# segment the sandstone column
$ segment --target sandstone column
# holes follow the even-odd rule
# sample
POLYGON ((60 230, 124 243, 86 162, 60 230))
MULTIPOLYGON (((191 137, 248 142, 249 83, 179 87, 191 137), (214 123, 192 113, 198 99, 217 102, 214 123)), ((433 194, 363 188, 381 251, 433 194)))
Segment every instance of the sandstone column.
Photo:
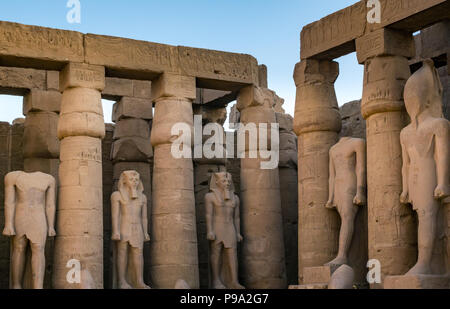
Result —
MULTIPOLYGON (((59 153, 60 143, 57 134, 57 130, 61 100, 61 92, 54 90, 50 90, 46 91, 37 89, 31 89, 29 93, 24 98, 23 109, 23 113, 26 117, 24 127, 23 145, 24 171, 29 173, 37 171, 52 175, 58 181, 59 153)), ((46 271, 44 279, 44 288, 51 288, 51 266, 53 263, 53 249, 54 243, 53 238, 49 238, 46 243, 46 271)), ((24 288, 31 288, 31 274, 28 268, 25 275, 24 288)))
POLYGON ((171 135, 172 126, 178 123, 183 123, 189 127, 193 134, 193 117, 192 102, 196 97, 196 89, 195 78, 165 73, 152 83, 152 98, 156 105, 151 134, 151 141, 154 148, 153 190, 151 242, 151 273, 153 288, 173 288, 178 279, 185 280, 191 288, 199 288, 199 277, 194 190, 193 175, 193 163, 192 158, 183 158, 177 159, 171 154, 172 142, 179 136, 171 135))
POLYGON ((333 259, 337 251, 339 231, 339 217, 337 213, 328 210, 325 206, 328 199, 329 157, 329 150, 337 141, 337 135, 341 128, 341 121, 334 87, 334 83, 339 73, 339 67, 337 62, 308 59, 302 61, 295 66, 294 77, 297 88, 296 106, 294 121, 294 130, 298 137, 298 241, 298 257, 299 283, 303 284, 303 268, 321 266, 333 259))
MULTIPOLYGON (((138 172, 144 187, 144 193, 147 198, 147 214, 151 215, 151 178, 150 165, 153 155, 152 146, 150 140, 150 122, 153 117, 153 107, 151 100, 131 97, 122 97, 122 99, 113 106, 113 121, 116 123, 114 131, 113 142, 111 156, 114 165, 113 170, 114 190, 118 189, 117 185, 121 174, 125 171, 134 170, 138 172)), ((150 260, 149 243, 144 243, 144 257, 145 267, 144 280, 150 285, 150 276, 149 267, 150 260)), ((149 228, 151 219, 149 216, 149 228)))
MULTIPOLYGON (((241 276, 243 285, 250 289, 282 289, 287 287, 282 215, 281 210, 279 176, 278 165, 273 169, 261 169, 261 162, 268 161, 261 158, 259 153, 261 140, 258 133, 257 145, 252 145, 246 137, 245 158, 241 158, 241 232, 244 238, 242 247, 241 276), (258 158, 249 158, 250 151, 258 151, 258 158)), ((239 94, 237 107, 241 114, 241 123, 247 125, 252 123, 258 126, 265 123, 270 130, 271 123, 276 123, 275 113, 273 109, 274 93, 269 90, 253 86, 249 86, 242 89, 239 94)), ((270 131, 267 135, 267 146, 271 146, 270 131)))
MULTIPOLYGON (((404 86, 410 75, 410 70, 407 57, 414 57, 414 42, 411 34, 385 29, 380 29, 357 40, 358 61, 365 66, 363 96, 361 107, 363 116, 367 122, 367 164, 368 206, 368 223, 369 259, 376 259, 380 261, 381 265, 382 278, 389 275, 403 275, 415 264, 417 253, 416 243, 417 239, 416 224, 411 207, 400 204, 399 198, 402 191, 402 157, 400 141, 400 132, 408 122, 403 99, 404 86)), ((373 287, 382 287, 376 283, 373 287)))
POLYGON ((291 115, 277 112, 276 117, 280 127, 280 158, 278 167, 279 171, 281 205, 283 217, 284 238, 287 276, 289 286, 298 284, 298 177, 297 168, 298 164, 297 137, 293 131, 293 119, 291 115))
MULTIPOLYGON (((204 155, 199 158, 194 158, 194 176, 195 198, 196 209, 197 231, 199 267, 200 283, 200 288, 209 288, 209 242, 207 239, 206 227, 205 206, 204 200, 205 196, 209 191, 209 181, 213 173, 222 172, 226 172, 226 154, 221 158, 214 158, 208 159, 204 155)), ((223 129, 227 114, 226 108, 209 107, 205 105, 194 105, 194 115, 202 116, 202 131, 207 124, 215 124, 223 129)), ((200 139, 199 137, 198 142, 202 142, 201 148, 213 135, 206 135, 200 139)), ((203 132, 196 132, 200 134, 203 132)))
POLYGON ((69 63, 60 74, 60 86, 63 91, 60 118, 58 126, 58 136, 61 141, 60 151, 59 186, 59 203, 57 211, 57 218, 53 280, 54 287, 59 289, 84 287, 103 288, 103 253, 102 182, 102 161, 101 140, 105 135, 105 127, 101 99, 101 91, 105 85, 105 67, 76 63, 69 63), (81 284, 71 283, 65 279, 70 269, 66 264, 71 260, 78 260, 81 264, 81 284))

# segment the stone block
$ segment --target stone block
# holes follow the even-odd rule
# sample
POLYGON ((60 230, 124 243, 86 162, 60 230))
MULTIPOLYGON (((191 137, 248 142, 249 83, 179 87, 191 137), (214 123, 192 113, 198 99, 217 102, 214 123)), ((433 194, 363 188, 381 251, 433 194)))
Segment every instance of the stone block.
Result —
POLYGON ((66 65, 60 74, 60 90, 63 91, 68 88, 73 88, 77 87, 94 89, 100 91, 102 91, 105 87, 105 68, 101 66, 91 65, 84 63, 77 63, 71 62, 66 65))
POLYGON ((112 146, 111 155, 111 159, 115 162, 121 161, 138 162, 150 162, 150 160, 153 155, 153 150, 149 138, 145 138, 135 137, 130 138, 126 137, 115 141, 112 146))
POLYGON ((147 99, 143 99, 127 97, 123 97, 120 101, 114 104, 113 109, 113 121, 117 122, 122 119, 127 118, 135 118, 149 120, 153 119, 153 106, 151 101, 147 99))
POLYGON ((186 76, 168 73, 163 73, 158 79, 153 82, 152 87, 152 100, 156 100, 163 97, 175 97, 184 98, 192 100, 196 100, 196 82, 195 77, 190 76, 186 76))
POLYGON ((117 122, 114 132, 113 139, 115 140, 126 137, 138 137, 150 140, 150 129, 149 122, 145 120, 141 119, 129 118, 123 118, 117 122))
POLYGON ((260 65, 259 64, 258 69, 259 87, 266 88, 268 88, 268 80, 267 76, 268 74, 266 65, 260 65))
POLYGON ((41 70, 27 69, 11 67, 0 67, 0 88, 8 89, 7 94, 25 95, 28 89, 37 89, 46 90, 46 72, 41 70))
POLYGON ((415 46, 414 39, 411 33, 386 28, 382 28, 357 39, 356 40, 356 46, 358 62, 362 64, 368 59, 373 57, 386 55, 403 56, 409 58, 413 58, 415 55, 415 46))
POLYGON ((129 97, 133 97, 133 80, 118 78, 106 77, 105 82, 105 87, 103 91, 102 90, 102 95, 106 97, 122 97, 126 96, 129 97))
POLYGON ((279 128, 280 132, 283 131, 292 132, 293 130, 293 122, 294 120, 292 116, 288 114, 278 113, 277 111, 276 116, 276 120, 279 125, 279 128))
POLYGON ((48 112, 54 112, 59 113, 61 108, 62 94, 58 91, 45 91, 37 89, 33 89, 24 97, 23 106, 23 114, 26 115, 30 112, 37 112, 41 111, 48 112))
POLYGON ((450 276, 440 275, 406 275, 404 276, 389 276, 385 278, 384 289, 450 289, 450 276))
POLYGON ((25 158, 33 158, 37 157, 44 158, 58 158, 60 144, 57 135, 57 128, 59 119, 58 114, 50 112, 40 112, 34 113, 30 112, 27 116, 24 127, 23 148, 23 153, 25 158))
POLYGON ((337 266, 329 267, 331 266, 322 266, 318 267, 305 267, 303 270, 303 282, 306 284, 327 284, 330 282, 332 275, 337 268, 337 266))
POLYGON ((151 81, 139 80, 133 80, 133 96, 137 98, 150 99, 151 97, 151 88, 152 84, 151 81))
POLYGON ((46 86, 47 90, 50 90, 59 91, 60 87, 59 86, 59 71, 46 71, 46 86))

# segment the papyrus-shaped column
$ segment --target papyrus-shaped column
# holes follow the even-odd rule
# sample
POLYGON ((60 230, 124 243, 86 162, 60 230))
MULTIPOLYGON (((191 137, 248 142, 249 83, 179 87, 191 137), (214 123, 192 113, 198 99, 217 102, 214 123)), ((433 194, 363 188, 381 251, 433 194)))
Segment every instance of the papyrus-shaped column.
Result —
POLYGON ((322 266, 334 258, 337 252, 339 229, 339 218, 337 212, 329 211, 325 206, 328 199, 329 157, 329 150, 337 141, 337 135, 341 128, 341 119, 334 87, 334 83, 339 73, 339 66, 337 62, 306 59, 295 65, 294 78, 297 88, 296 106, 294 121, 294 130, 298 137, 298 201, 299 205, 298 226, 298 253, 299 283, 303 284, 303 268, 322 266))
MULTIPOLYGON (((242 89, 239 93, 237 107, 241 114, 241 125, 246 125, 250 130, 252 126, 257 130, 249 131, 241 131, 237 134, 242 137, 246 135, 244 152, 244 156, 241 160, 241 233, 244 238, 242 247, 241 276, 243 285, 250 289, 282 289, 287 287, 282 215, 281 206, 278 164, 272 169, 263 169, 261 163, 270 160, 261 158, 261 150, 271 150, 271 125, 276 123, 275 111, 273 109, 275 94, 270 90, 253 86, 249 86, 242 89), (266 124, 267 129, 267 149, 261 149, 262 136, 259 124, 266 124), (256 158, 251 158, 250 152, 256 152, 256 158), (258 142, 252 144, 251 139, 258 142)), ((243 142, 238 137, 238 143, 243 142)), ((279 147, 276 142, 274 146, 279 147)))
POLYGON ((287 277, 289 286, 298 284, 298 166, 297 136, 293 131, 293 117, 281 111, 276 113, 276 118, 279 125, 280 147, 280 158, 278 166, 279 170, 281 204, 283 219, 284 239, 287 277))
MULTIPOLYGON (((28 173, 37 172, 41 172, 52 175, 57 181, 58 177, 59 157, 60 143, 57 134, 57 130, 61 101, 61 92, 54 90, 49 90, 31 89, 29 93, 24 97, 23 106, 23 113, 26 117, 24 125, 23 147, 24 167, 24 171, 28 173)), ((51 266, 53 263, 54 252, 53 254, 54 238, 49 238, 46 243, 45 255, 46 255, 45 261, 47 266, 44 278, 44 288, 52 288, 51 279, 51 266)), ((31 274, 29 266, 25 273, 24 288, 31 288, 31 274)), ((32 258, 28 255, 27 258, 32 258)))
MULTIPOLYGON (((198 249, 200 284, 200 288, 210 288, 209 259, 209 242, 207 239, 205 207, 205 195, 210 192, 209 183, 213 173, 222 172, 226 171, 227 158, 225 152, 222 157, 207 158, 202 150, 202 156, 194 157, 194 181, 197 228, 198 249)), ((227 112, 225 107, 211 107, 203 104, 194 106, 194 115, 202 117, 201 127, 197 123, 198 129, 202 129, 202 132, 196 132, 203 138, 198 138, 193 142, 199 151, 200 147, 203 151, 204 146, 209 149, 215 150, 214 146, 206 144, 219 137, 215 131, 211 132, 211 135, 202 135, 205 126, 214 127, 218 130, 223 130, 223 125, 227 117, 227 112)), ((225 135, 223 140, 225 143, 225 135)))
POLYGON ((151 234, 151 269, 152 287, 169 289, 173 288, 179 279, 186 281, 191 288, 199 288, 199 277, 194 190, 193 163, 192 158, 175 158, 172 151, 172 143, 183 133, 193 134, 193 117, 192 102, 196 97, 196 89, 195 78, 165 73, 152 83, 152 98, 156 105, 151 134, 151 141, 154 148, 153 193, 151 234), (172 127, 177 124, 182 124, 184 128, 189 128, 190 132, 178 132, 172 135, 172 127))
POLYGON ((60 117, 58 127, 58 136, 61 141, 60 151, 59 186, 59 203, 57 211, 57 217, 53 281, 54 287, 59 289, 82 288, 103 288, 103 264, 102 169, 102 160, 101 141, 105 134, 105 127, 101 99, 101 91, 105 85, 105 67, 76 63, 69 63, 60 74, 60 86, 63 91, 60 117), (78 283, 76 273, 68 274, 70 270, 76 268, 77 263, 81 263, 81 282, 78 283))
MULTIPOLYGON (((382 279, 388 275, 403 275, 415 264, 417 256, 416 239, 416 224, 411 208, 401 204, 399 198, 402 192, 402 157, 400 139, 400 132, 406 125, 408 121, 403 98, 404 85, 410 76, 410 70, 407 57, 414 57, 414 44, 412 35, 388 29, 380 29, 361 38, 356 41, 358 57, 358 61, 365 66, 363 95, 361 108, 363 117, 367 120, 367 170, 368 202, 368 227, 369 259, 377 259, 381 264, 382 279)), ((382 287, 376 283, 373 287, 382 287)))

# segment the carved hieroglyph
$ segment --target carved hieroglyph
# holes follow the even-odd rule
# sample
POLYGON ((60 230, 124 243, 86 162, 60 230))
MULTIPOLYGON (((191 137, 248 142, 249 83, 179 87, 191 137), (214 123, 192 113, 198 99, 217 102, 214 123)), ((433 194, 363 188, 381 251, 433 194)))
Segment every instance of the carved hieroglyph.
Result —
POLYGON ((10 286, 14 289, 21 289, 23 286, 23 280, 26 264, 27 247, 29 246, 31 250, 31 284, 33 289, 42 289, 44 280, 45 268, 45 256, 44 252, 47 236, 54 237, 56 234, 54 226, 56 209, 55 200, 56 193, 55 188, 55 180, 53 176, 39 172, 33 173, 19 172, 10 172, 5 177, 5 227, 3 231, 3 235, 12 237, 11 274, 11 281, 10 286))
POLYGON ((146 289, 150 288, 144 283, 144 261, 143 252, 144 242, 151 240, 148 232, 147 199, 144 193, 144 188, 138 172, 134 171, 124 171, 121 175, 118 186, 118 191, 114 192, 111 197, 112 217, 112 240, 116 242, 116 256, 114 261, 117 273, 117 286, 121 289, 129 289, 131 288, 146 289), (128 262, 128 256, 132 257, 128 262), (131 278, 127 281, 127 275, 131 278))
POLYGON ((433 246, 438 235, 437 231, 438 223, 438 212, 444 199, 450 196, 450 170, 449 166, 450 160, 450 122, 443 117, 442 110, 442 88, 437 71, 431 59, 423 62, 423 67, 412 76, 405 85, 405 91, 404 95, 406 108, 412 122, 401 133, 401 140, 403 160, 403 191, 400 198, 402 203, 411 203, 418 216, 418 248, 419 254, 417 263, 406 275, 428 275, 433 273, 432 264, 433 246))
POLYGON ((232 178, 231 174, 223 172, 213 174, 210 183, 210 192, 205 197, 206 220, 207 230, 207 238, 210 242, 210 259, 212 288, 217 289, 223 289, 227 288, 236 289, 243 289, 244 287, 238 283, 238 267, 237 244, 243 240, 240 230, 240 200, 234 193, 232 178), (230 285, 226 287, 220 273, 222 263, 224 267, 224 271, 228 272, 230 279, 230 285))
POLYGON ((348 137, 342 137, 339 142, 330 149, 329 180, 329 199, 326 205, 327 208, 332 209, 336 208, 341 218, 341 224, 339 242, 339 249, 337 257, 327 265, 339 265, 348 264, 348 255, 352 240, 356 215, 359 207, 366 204, 366 148, 365 140, 361 139, 348 137))

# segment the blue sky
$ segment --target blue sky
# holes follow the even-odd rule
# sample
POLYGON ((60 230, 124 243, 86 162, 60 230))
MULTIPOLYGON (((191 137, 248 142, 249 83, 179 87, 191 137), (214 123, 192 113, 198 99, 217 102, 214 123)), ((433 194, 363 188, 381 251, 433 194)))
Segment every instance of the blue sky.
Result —
MULTIPOLYGON (((269 87, 286 100, 285 110, 293 116, 295 103, 295 86, 292 78, 294 65, 299 61, 300 33, 303 26, 356 2, 357 0, 208 0, 81 0, 81 24, 71 24, 67 22, 66 15, 69 10, 66 6, 68 0, 3 0, 0 12, 0 20, 71 30, 82 32, 117 36, 174 45, 180 45, 250 54, 257 58, 260 64, 267 64, 269 74, 269 87)), ((355 53, 336 60, 340 63, 340 75, 336 83, 336 90, 340 106, 346 102, 361 98, 363 67, 357 64, 355 53)), ((0 96, 0 121, 10 121, 21 116, 21 98, 0 96)), ((105 120, 110 122, 111 104, 104 102, 105 120)))

